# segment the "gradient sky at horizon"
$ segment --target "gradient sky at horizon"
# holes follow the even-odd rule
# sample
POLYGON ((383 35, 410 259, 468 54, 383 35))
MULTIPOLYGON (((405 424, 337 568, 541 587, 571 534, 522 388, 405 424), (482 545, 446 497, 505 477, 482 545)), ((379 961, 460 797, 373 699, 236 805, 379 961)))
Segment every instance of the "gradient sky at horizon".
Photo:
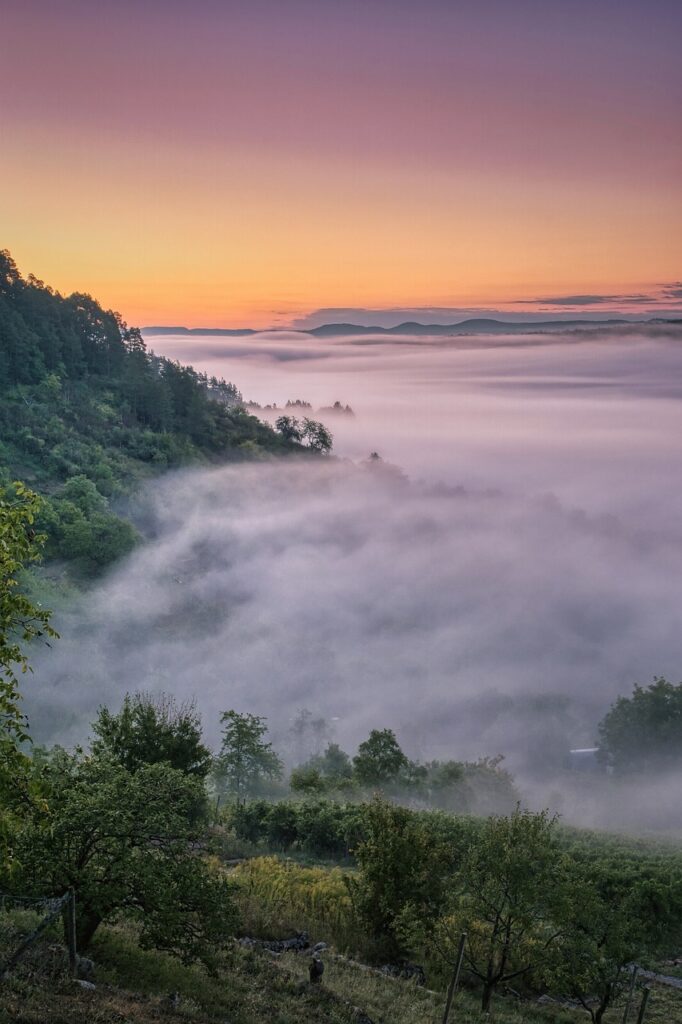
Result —
POLYGON ((481 0, 469 2, 382 0, 248 0, 34 1, 19 5, 0 0, 0 245, 8 247, 25 273, 32 272, 64 292, 87 290, 134 322, 257 327, 299 321, 320 307, 431 307, 566 311, 603 309, 637 313, 679 308, 682 301, 682 61, 682 5, 676 0, 481 0))

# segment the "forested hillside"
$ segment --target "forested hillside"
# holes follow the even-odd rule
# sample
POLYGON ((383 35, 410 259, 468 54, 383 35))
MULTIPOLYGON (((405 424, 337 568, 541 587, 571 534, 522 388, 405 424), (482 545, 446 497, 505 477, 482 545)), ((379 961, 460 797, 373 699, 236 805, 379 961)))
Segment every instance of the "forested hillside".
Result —
POLYGON ((32 276, 23 278, 7 250, 0 251, 0 483, 20 478, 49 498, 42 513, 49 538, 47 556, 65 558, 86 573, 94 573, 131 548, 135 541, 134 527, 111 509, 140 479, 156 472, 194 462, 213 462, 250 458, 300 449, 300 445, 280 435, 244 410, 237 387, 148 352, 139 330, 127 326, 117 313, 105 309, 89 295, 75 293, 65 298, 32 276))

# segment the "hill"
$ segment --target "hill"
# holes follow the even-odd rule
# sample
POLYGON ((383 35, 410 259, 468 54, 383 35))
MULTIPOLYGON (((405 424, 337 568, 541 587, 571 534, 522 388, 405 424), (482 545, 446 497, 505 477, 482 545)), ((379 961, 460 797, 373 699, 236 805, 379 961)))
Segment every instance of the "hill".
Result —
POLYGON ((77 293, 64 297, 33 277, 23 278, 8 251, 0 251, 0 484, 20 478, 47 498, 42 526, 49 528, 48 556, 64 558, 89 573, 103 567, 135 544, 135 530, 121 513, 124 498, 141 479, 170 468, 199 462, 206 464, 279 454, 301 449, 244 410, 237 387, 149 352, 138 328, 129 327, 116 312, 106 310, 89 295, 77 293))
MULTIPOLYGON (((295 332, 316 337, 359 336, 372 335, 401 336, 405 335, 430 336, 445 336, 479 334, 507 334, 550 333, 558 331, 610 327, 635 323, 630 320, 612 318, 599 320, 585 319, 514 322, 503 321, 492 318, 472 318, 449 324, 432 324, 408 321, 392 327, 369 326, 346 322, 328 323, 307 330, 299 329, 295 332)), ((245 336, 262 333, 249 328, 232 329, 220 328, 189 328, 182 326, 151 326, 143 328, 142 334, 150 337, 161 335, 245 336)), ((674 323, 679 321, 656 318, 641 323, 674 323)), ((287 328, 270 328, 275 332, 285 332, 287 328)))

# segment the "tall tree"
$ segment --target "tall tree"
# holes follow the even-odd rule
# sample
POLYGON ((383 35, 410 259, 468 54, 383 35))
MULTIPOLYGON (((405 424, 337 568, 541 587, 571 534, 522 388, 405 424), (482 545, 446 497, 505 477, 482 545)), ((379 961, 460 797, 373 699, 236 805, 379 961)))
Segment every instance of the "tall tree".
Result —
POLYGON ((358 781, 363 785, 374 785, 379 786, 396 781, 401 772, 406 769, 409 763, 406 756, 400 747, 393 731, 389 729, 371 731, 368 739, 360 744, 357 755, 353 758, 353 770, 358 781))
POLYGON ((218 790, 231 794, 238 805, 243 804, 247 796, 252 794, 264 779, 278 780, 282 774, 283 764, 270 743, 264 739, 267 729, 266 719, 250 714, 240 714, 233 709, 222 713, 221 720, 223 725, 221 750, 215 762, 214 776, 218 790))

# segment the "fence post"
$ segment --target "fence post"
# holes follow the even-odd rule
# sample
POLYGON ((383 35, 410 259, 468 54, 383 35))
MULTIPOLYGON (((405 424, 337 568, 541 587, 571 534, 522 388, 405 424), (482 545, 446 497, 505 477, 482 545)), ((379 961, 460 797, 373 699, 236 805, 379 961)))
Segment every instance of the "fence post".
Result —
POLYGON ((452 977, 448 988, 445 1007, 442 1024, 447 1024, 454 996, 458 985, 464 954, 467 932, 461 933, 457 957, 452 977))
POLYGON ((651 990, 649 986, 644 988, 641 1003, 637 1020, 637 1024, 643 1024, 644 1019, 651 990))
POLYGON ((639 968, 636 964, 632 970, 631 982, 622 1020, 622 1024, 627 1024, 627 1022, 630 1011, 635 987, 636 979, 639 968))
POLYGON ((76 917, 75 892, 72 886, 69 890, 68 899, 66 905, 66 925, 70 971, 72 977, 75 977, 77 972, 77 955, 76 932, 76 917))

